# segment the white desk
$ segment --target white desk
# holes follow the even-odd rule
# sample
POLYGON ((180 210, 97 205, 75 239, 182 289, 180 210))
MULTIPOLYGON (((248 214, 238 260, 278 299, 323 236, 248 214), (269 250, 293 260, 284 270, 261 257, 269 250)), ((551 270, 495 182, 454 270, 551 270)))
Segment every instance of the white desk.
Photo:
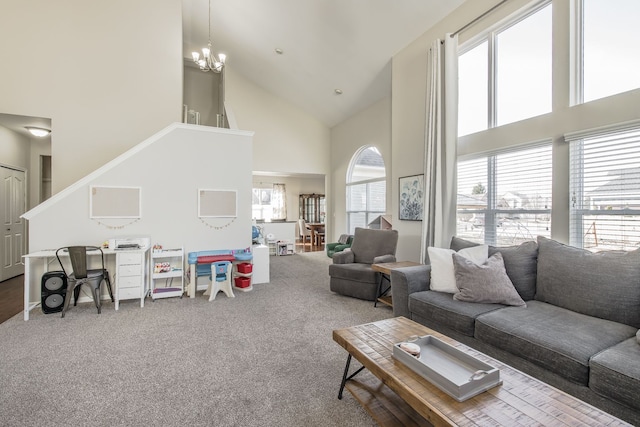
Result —
MULTIPOLYGON (((105 266, 110 273, 113 288, 115 303, 115 309, 119 310, 119 301, 125 299, 140 298, 140 306, 144 307, 144 300, 149 291, 148 260, 149 247, 144 249, 124 250, 102 249, 105 256, 105 266)), ((28 254, 23 256, 25 266, 24 281, 24 321, 29 320, 29 311, 41 303, 41 278, 44 273, 51 270, 61 270, 54 250, 44 250, 28 254), (39 297, 36 301, 31 301, 31 295, 39 297)), ((86 253, 92 257, 100 255, 100 251, 90 251, 86 253)), ((64 257, 69 256, 65 252, 64 257)))

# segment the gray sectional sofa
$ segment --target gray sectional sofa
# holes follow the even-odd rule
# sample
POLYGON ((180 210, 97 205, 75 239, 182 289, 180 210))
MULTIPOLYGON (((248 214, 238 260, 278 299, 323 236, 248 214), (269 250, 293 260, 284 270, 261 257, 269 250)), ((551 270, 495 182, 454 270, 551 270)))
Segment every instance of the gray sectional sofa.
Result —
MULTIPOLYGON (((568 246, 539 236, 537 241, 526 242, 518 246, 488 248, 488 257, 500 253, 507 276, 526 305, 508 305, 493 303, 460 301, 451 293, 430 291, 431 265, 424 265, 393 270, 391 276, 394 315, 407 317, 458 340, 633 424, 640 425, 640 296, 640 249, 628 252, 616 251, 594 253, 568 246)), ((451 249, 458 251, 478 245, 455 237, 451 241, 451 249)))

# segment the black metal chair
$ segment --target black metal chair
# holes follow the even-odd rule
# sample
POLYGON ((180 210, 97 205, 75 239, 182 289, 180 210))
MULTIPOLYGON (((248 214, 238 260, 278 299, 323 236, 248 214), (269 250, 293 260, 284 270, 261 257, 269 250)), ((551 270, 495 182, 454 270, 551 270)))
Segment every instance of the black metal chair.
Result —
POLYGON ((114 299, 109 274, 105 267, 104 254, 101 248, 94 246, 70 246, 59 248, 56 252, 56 256, 61 267, 64 273, 67 277, 67 290, 61 317, 64 317, 69 305, 72 292, 74 297, 74 305, 76 307, 82 285, 86 284, 90 285, 94 302, 100 315, 101 312, 100 288, 103 281, 106 282, 112 303, 114 299), (99 251, 102 268, 96 269, 87 269, 88 261, 87 251, 99 251), (61 253, 68 252, 72 272, 67 272, 61 258, 61 253))

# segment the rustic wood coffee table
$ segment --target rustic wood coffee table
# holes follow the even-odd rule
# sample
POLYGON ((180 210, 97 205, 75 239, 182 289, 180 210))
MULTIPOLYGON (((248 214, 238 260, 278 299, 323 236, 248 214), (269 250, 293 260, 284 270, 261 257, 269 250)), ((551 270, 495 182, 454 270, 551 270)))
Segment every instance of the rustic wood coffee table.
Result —
POLYGON ((338 398, 342 398, 343 388, 348 389, 380 425, 451 426, 523 425, 556 426, 579 425, 602 426, 630 426, 623 421, 534 378, 424 326, 403 317, 389 319, 333 331, 333 339, 349 353, 338 398), (457 401, 392 357, 393 345, 416 335, 433 335, 454 346, 499 369, 503 383, 464 402, 457 401), (363 365, 349 376, 349 366, 353 356, 363 365), (364 368, 368 370, 354 378, 364 368))

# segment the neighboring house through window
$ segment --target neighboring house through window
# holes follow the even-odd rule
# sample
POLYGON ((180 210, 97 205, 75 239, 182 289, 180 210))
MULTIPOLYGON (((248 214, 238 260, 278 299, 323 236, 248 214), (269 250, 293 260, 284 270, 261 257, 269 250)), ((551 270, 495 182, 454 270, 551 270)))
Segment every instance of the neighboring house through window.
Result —
POLYGON ((552 176, 551 149, 550 140, 542 143, 510 151, 480 155, 458 161, 457 236, 473 241, 499 246, 507 246, 517 244, 527 240, 535 240, 538 235, 550 237, 552 176))

